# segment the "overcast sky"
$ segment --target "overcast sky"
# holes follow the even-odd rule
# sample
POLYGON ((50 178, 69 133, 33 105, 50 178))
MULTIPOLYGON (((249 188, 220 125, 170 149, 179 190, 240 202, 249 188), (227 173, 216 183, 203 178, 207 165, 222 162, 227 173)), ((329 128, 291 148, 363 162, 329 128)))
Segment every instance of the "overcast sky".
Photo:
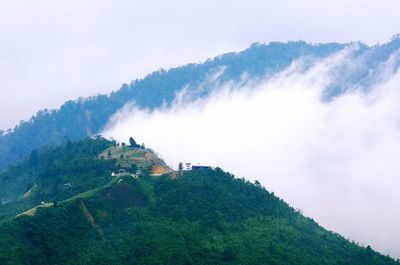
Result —
POLYGON ((222 53, 244 49, 254 42, 286 41, 302 39, 311 42, 346 42, 358 40, 371 44, 386 42, 399 31, 400 19, 400 0, 361 1, 281 0, 218 1, 214 0, 187 1, 63 0, 0 0, 0 112, 0 129, 8 129, 22 119, 27 119, 39 109, 59 107, 65 100, 116 90, 124 82, 128 83, 134 79, 161 67, 166 68, 192 62, 197 62, 222 53))

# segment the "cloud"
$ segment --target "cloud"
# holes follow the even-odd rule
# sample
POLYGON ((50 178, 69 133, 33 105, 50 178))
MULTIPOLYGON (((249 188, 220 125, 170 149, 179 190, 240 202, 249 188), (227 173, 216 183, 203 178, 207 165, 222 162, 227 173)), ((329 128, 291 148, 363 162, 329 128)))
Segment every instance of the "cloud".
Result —
MULTIPOLYGON (((186 102, 178 101, 171 108, 162 108, 151 112, 135 108, 134 104, 128 105, 111 119, 108 128, 103 134, 124 142, 131 136, 155 149, 166 161, 176 168, 180 161, 219 166, 233 173, 237 176, 259 181, 269 190, 274 192, 328 229, 338 232, 349 238, 399 258, 400 232, 397 226, 400 222, 400 194, 398 190, 400 183, 399 171, 400 143, 400 73, 383 70, 379 80, 367 92, 360 86, 328 101, 322 99, 323 91, 336 80, 341 73, 334 70, 350 61, 352 53, 350 48, 334 56, 315 63, 306 71, 300 60, 278 75, 260 82, 250 88, 229 82, 220 86, 209 98, 186 102)), ((381 67, 393 70, 393 57, 381 67)))

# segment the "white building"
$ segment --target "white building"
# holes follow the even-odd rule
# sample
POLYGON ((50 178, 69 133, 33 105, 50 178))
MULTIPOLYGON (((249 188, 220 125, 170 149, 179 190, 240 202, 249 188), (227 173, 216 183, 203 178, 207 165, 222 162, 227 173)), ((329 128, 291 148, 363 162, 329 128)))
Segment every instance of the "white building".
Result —
POLYGON ((190 163, 185 163, 184 170, 192 170, 192 164, 190 163))

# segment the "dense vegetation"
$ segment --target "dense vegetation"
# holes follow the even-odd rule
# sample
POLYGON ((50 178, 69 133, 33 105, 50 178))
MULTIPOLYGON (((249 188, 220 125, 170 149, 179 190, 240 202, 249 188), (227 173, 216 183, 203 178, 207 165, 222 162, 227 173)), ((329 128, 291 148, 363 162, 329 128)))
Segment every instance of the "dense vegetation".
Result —
POLYGON ((158 177, 144 175, 139 178, 128 176, 106 178, 115 165, 108 161, 95 158, 98 150, 114 143, 99 138, 76 143, 70 143, 38 153, 39 160, 31 158, 19 165, 21 171, 25 167, 47 170, 55 165, 62 174, 52 174, 50 178, 57 180, 62 175, 82 180, 80 186, 85 192, 68 197, 64 196, 62 190, 51 193, 55 206, 50 208, 39 208, 35 216, 20 216, 4 222, 0 225, 0 264, 102 264, 106 265, 117 264, 276 264, 316 265, 327 264, 400 264, 392 259, 381 255, 369 247, 365 248, 346 240, 339 235, 325 230, 311 219, 305 217, 259 185, 235 177, 218 169, 203 169, 158 177), (64 160, 69 156, 74 162, 64 160), (86 181, 91 184, 84 187, 86 181), (93 180, 98 176, 98 182, 93 180))
POLYGON ((32 207, 43 201, 55 201, 64 199, 109 182, 111 177, 111 172, 115 167, 115 161, 107 160, 95 159, 96 155, 115 143, 99 138, 82 140, 77 142, 66 141, 64 144, 56 147, 45 147, 38 151, 33 151, 29 157, 23 161, 13 166, 10 166, 7 171, 0 173, 0 197, 2 201, 0 208, 0 220, 4 218, 32 207))

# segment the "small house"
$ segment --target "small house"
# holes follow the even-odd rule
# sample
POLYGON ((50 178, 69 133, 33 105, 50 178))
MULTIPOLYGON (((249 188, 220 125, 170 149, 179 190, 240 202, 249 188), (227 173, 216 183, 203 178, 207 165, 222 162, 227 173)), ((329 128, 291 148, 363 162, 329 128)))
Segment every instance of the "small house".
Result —
POLYGON ((71 188, 72 186, 72 184, 70 183, 64 183, 63 186, 64 189, 71 188))
POLYGON ((184 171, 185 170, 192 170, 192 164, 190 163, 185 163, 184 171))
POLYGON ((211 166, 207 166, 195 165, 197 166, 192 166, 192 170, 207 169, 212 169, 212 167, 211 166))

